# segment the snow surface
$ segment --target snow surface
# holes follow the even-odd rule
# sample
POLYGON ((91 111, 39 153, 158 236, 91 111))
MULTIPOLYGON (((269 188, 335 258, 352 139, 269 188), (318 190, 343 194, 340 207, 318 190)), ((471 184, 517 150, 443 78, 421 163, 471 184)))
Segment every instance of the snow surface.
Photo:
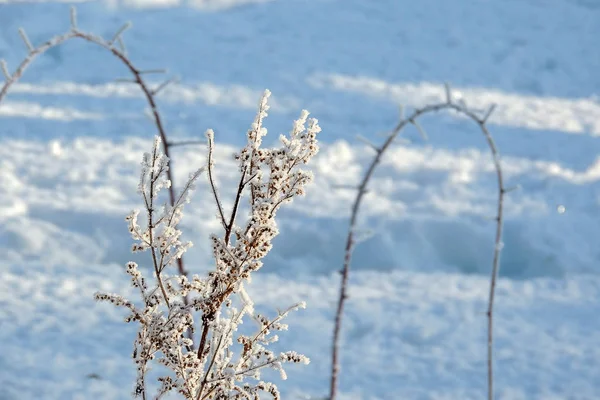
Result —
MULTIPOLYGON (((287 399, 321 399, 326 396, 332 320, 350 204, 355 193, 339 186, 356 184, 373 153, 353 137, 358 133, 380 143, 397 120, 399 103, 411 108, 444 99, 443 83, 448 81, 467 104, 478 109, 498 104, 489 125, 501 151, 508 186, 522 187, 507 196, 505 237, 496 313, 497 396, 501 399, 598 399, 600 391, 600 280, 596 239, 600 225, 600 54, 596 41, 600 34, 600 2, 587 0, 421 1, 308 0, 248 1, 113 0, 80 3, 78 9, 80 27, 108 37, 129 19, 135 26, 124 34, 132 59, 142 68, 168 68, 182 79, 161 94, 160 105, 171 138, 198 139, 207 127, 216 129, 218 178, 222 194, 233 192, 235 176, 231 155, 242 142, 264 87, 275 92, 267 124, 273 141, 305 107, 321 121, 323 149, 313 164, 316 180, 306 197, 281 214, 281 235, 250 290, 261 308, 268 311, 305 299, 309 308, 294 314, 280 344, 311 356, 311 365, 290 369, 288 381, 279 384, 287 399)), ((135 372, 129 356, 134 331, 122 322, 122 311, 92 302, 96 290, 128 291, 122 265, 132 258, 124 215, 140 205, 135 193, 141 153, 148 150, 155 130, 144 113, 144 99, 135 87, 113 79, 127 77, 125 69, 101 51, 74 41, 37 59, 0 108, 0 399, 129 399, 135 372)), ((367 239, 356 248, 343 342, 341 389, 345 399, 479 399, 485 397, 485 313, 493 240, 496 191, 493 166, 481 134, 469 121, 443 113, 422 119, 431 141, 424 144, 415 129, 405 131, 410 143, 400 142, 390 150, 371 184, 359 223, 367 239)), ((24 27, 35 44, 68 29, 68 5, 61 1, 0 1, 0 54, 13 70, 25 53, 16 29, 24 27)), ((207 236, 219 228, 206 186, 200 185, 182 223, 185 235, 196 243, 185 259, 190 269, 200 273, 211 267, 207 236)), ((205 147, 176 148, 173 158, 176 184, 204 161, 205 147)))

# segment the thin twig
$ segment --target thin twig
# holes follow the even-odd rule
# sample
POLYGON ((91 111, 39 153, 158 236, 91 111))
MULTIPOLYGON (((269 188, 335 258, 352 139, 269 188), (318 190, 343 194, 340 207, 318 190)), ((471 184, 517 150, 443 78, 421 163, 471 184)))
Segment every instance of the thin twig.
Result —
POLYGON ((77 14, 76 9, 75 7, 71 7, 70 12, 70 17, 71 29, 73 30, 77 30, 77 14))
POLYGON ((494 111, 496 107, 496 104, 492 104, 486 112, 482 120, 484 123, 487 122, 488 118, 491 116, 494 111))
POLYGON ((180 79, 177 77, 173 77, 161 83, 158 87, 154 89, 152 93, 155 95, 156 95, 161 91, 167 87, 169 85, 174 83, 178 81, 180 79))
POLYGON ((19 28, 19 30, 18 31, 23 41, 27 48, 29 53, 33 52, 34 48, 25 31, 23 28, 19 28))
POLYGON ((5 60, 3 59, 1 60, 0 61, 0 69, 1 69, 3 74, 6 81, 10 81, 12 78, 12 77, 8 70, 8 66, 5 60))
POLYGON ((21 28, 19 28, 19 35, 21 35, 21 38, 25 44, 25 47, 27 47, 27 51, 30 53, 32 52, 35 47, 31 44, 31 41, 25 32, 25 29, 21 28))
POLYGON ((227 228, 227 224, 221 202, 218 195, 218 191, 216 185, 213 174, 214 160, 213 162, 214 144, 214 133, 211 129, 206 132, 206 136, 208 141, 208 149, 207 172, 208 176, 210 185, 217 207, 219 215, 220 220, 222 224, 225 229, 227 228))
POLYGON ((339 345, 342 319, 345 302, 348 297, 348 282, 353 250, 357 241, 355 234, 358 214, 370 180, 383 155, 407 124, 414 124, 423 134, 424 132, 416 120, 422 115, 448 109, 456 111, 468 117, 478 125, 485 138, 493 158, 498 184, 498 204, 496 220, 496 233, 491 276, 488 309, 487 313, 488 319, 488 400, 493 400, 493 311, 496 283, 499 267, 500 253, 502 245, 503 208, 505 191, 499 153, 492 137, 486 126, 486 122, 494 108, 489 111, 483 119, 461 104, 454 103, 449 87, 446 88, 446 102, 428 105, 416 110, 408 117, 404 118, 404 108, 401 108, 401 120, 396 126, 379 149, 367 169, 358 187, 357 194, 352 207, 348 232, 346 241, 343 266, 340 272, 341 276, 341 282, 334 326, 332 349, 332 358, 329 400, 336 400, 339 372, 339 345))
POLYGON ((426 132, 423 127, 419 124, 417 120, 411 120, 410 122, 413 124, 418 131, 424 141, 428 141, 429 139, 429 138, 426 132))
POLYGON ((197 400, 200 400, 205 387, 208 381, 208 377, 216 360, 218 351, 219 351, 224 335, 222 335, 224 334, 220 335, 219 340, 215 349, 212 357, 207 369, 206 370, 199 389, 198 392, 197 396, 197 400))
POLYGON ((446 101, 448 104, 452 103, 452 99, 450 86, 449 85, 446 81, 444 84, 444 85, 446 101))
MULTIPOLYGON (((223 209, 219 198, 217 189, 212 174, 212 169, 213 163, 212 159, 214 150, 214 132, 210 129, 206 134, 208 141, 208 173, 209 181, 217 206, 220 219, 225 231, 224 238, 225 249, 229 244, 230 238, 232 233, 239 206, 245 186, 254 178, 246 179, 247 170, 242 172, 235 197, 233 208, 228 222, 226 221, 223 209)), ((202 317, 203 328, 197 353, 197 357, 202 360, 210 327, 210 321, 214 315, 208 314, 202 317)), ((207 381, 206 378, 202 381, 198 396, 198 399, 200 399, 207 381)), ((217 308, 220 307, 225 297, 223 297, 217 301, 217 308)), ((213 296, 216 288, 213 285, 211 296, 213 296)), ((232 289, 228 288, 225 294, 232 289)), ((261 111, 259 109, 259 116, 261 111)))
POLYGON ((119 46, 122 53, 125 54, 127 53, 126 47, 124 41, 120 35, 117 40, 117 42, 119 46))
POLYGON ((112 46, 114 42, 118 40, 125 31, 129 29, 132 25, 131 22, 127 22, 115 33, 113 37, 108 43, 111 47, 112 46))
POLYGON ((168 70, 163 68, 158 68, 160 69, 153 69, 143 70, 139 72, 142 74, 164 74, 168 72, 168 70))
POLYGON ((246 176, 246 171, 244 170, 242 174, 239 182, 233 207, 229 222, 226 227, 226 230, 224 238, 226 246, 229 242, 230 238, 232 232, 240 202, 243 192, 244 187, 251 181, 251 179, 245 180, 246 176))
POLYGON ((170 309, 170 303, 161 276, 161 265, 159 264, 154 243, 154 223, 153 219, 154 211, 154 188, 157 180, 163 172, 162 168, 156 172, 155 171, 157 156, 158 146, 155 146, 153 150, 152 159, 152 165, 150 170, 149 197, 146 203, 146 205, 148 216, 148 227, 149 241, 153 264, 155 270, 157 282, 166 304, 170 309))
POLYGON ((368 139, 361 135, 356 135, 356 138, 364 143, 370 148, 374 150, 375 152, 379 152, 380 150, 377 146, 368 139))

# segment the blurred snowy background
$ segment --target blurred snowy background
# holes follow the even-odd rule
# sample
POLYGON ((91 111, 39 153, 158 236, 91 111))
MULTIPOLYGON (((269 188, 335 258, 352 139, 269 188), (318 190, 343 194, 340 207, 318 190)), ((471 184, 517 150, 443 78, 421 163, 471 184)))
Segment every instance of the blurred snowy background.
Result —
MULTIPOLYGON (((398 120, 398 104, 413 107, 444 99, 443 83, 448 81, 469 105, 480 108, 499 105, 489 124, 502 155, 508 186, 522 186, 507 197, 505 241, 497 302, 497 387, 499 399, 600 399, 600 247, 597 240, 600 229, 600 0, 418 0, 190 0, 26 1, 0 0, 0 55, 12 71, 27 54, 17 29, 23 27, 35 45, 69 29, 69 6, 77 2, 80 28, 109 38, 128 20, 134 25, 123 35, 132 61, 141 68, 167 68, 181 79, 158 98, 171 139, 200 139, 207 128, 215 129, 222 196, 233 192, 232 154, 244 141, 262 91, 267 87, 275 94, 267 124, 274 142, 304 107, 320 120, 322 149, 313 167, 317 179, 306 198, 280 214, 281 236, 250 289, 261 306, 270 311, 303 298, 309 308, 290 317, 290 331, 282 336, 281 345, 309 355, 311 365, 290 369, 288 381, 280 385, 286 399, 320 399, 327 394, 331 327, 352 193, 333 186, 357 183, 372 153, 354 137, 359 134, 379 143, 398 120)), ((104 51, 76 40, 39 57, 0 107, 0 399, 129 399, 135 370, 129 357, 134 330, 122 322, 123 312, 92 302, 95 290, 121 290, 128 285, 122 266, 132 255, 124 215, 141 204, 135 194, 141 152, 149 150, 156 129, 144 114, 146 105, 137 87, 114 79, 127 77, 127 71, 104 51)), ((482 136, 472 122, 441 113, 421 120, 431 139, 424 143, 412 128, 405 131, 412 144, 398 144, 385 156, 363 210, 361 226, 376 233, 356 249, 343 343, 341 387, 345 399, 479 399, 485 397, 485 312, 493 243, 496 190, 492 163, 482 136)), ((207 236, 218 228, 214 207, 203 186, 198 189, 184 219, 185 236, 196 244, 186 257, 187 268, 200 274, 211 267, 207 236)), ((205 147, 177 148, 173 155, 176 185, 204 161, 205 147)))

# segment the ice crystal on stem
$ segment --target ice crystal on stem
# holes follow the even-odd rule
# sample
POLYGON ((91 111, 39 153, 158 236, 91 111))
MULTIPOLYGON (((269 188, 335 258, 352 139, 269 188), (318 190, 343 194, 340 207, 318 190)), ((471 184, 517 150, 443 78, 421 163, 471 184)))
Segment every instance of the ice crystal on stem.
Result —
POLYGON ((138 190, 145 208, 146 224, 138 224, 139 211, 133 211, 126 219, 133 241, 133 252, 150 252, 154 279, 147 279, 134 261, 127 263, 125 271, 130 277, 132 286, 139 290, 141 301, 135 304, 117 294, 96 293, 96 299, 110 302, 130 311, 124 321, 139 323, 139 329, 134 343, 133 358, 137 368, 137 379, 133 395, 149 399, 146 380, 150 362, 164 366, 165 373, 158 378, 160 387, 153 399, 159 399, 170 392, 176 391, 186 399, 260 399, 261 392, 279 400, 279 392, 275 384, 261 380, 261 369, 271 368, 280 372, 282 379, 286 379, 283 363, 309 363, 308 358, 293 351, 277 354, 267 348, 279 338, 274 332, 288 329, 282 321, 291 311, 305 307, 304 303, 295 304, 272 319, 255 313, 252 300, 243 286, 262 265, 262 260, 272 248, 271 240, 279 233, 275 219, 277 210, 296 196, 304 195, 305 186, 313 179, 311 173, 300 168, 318 152, 316 136, 320 129, 317 120, 308 118, 308 112, 303 110, 288 137, 282 135, 280 148, 261 149, 262 139, 268 132, 262 123, 267 116, 269 91, 266 91, 259 104, 259 111, 247 135, 247 144, 237 155, 240 177, 232 209, 228 214, 223 210, 213 175, 214 132, 208 131, 208 165, 193 173, 173 206, 156 206, 160 190, 171 186, 166 176, 169 161, 160 149, 160 138, 155 140, 151 153, 144 154, 138 190), (195 275, 190 279, 183 275, 168 276, 165 272, 191 246, 191 242, 182 242, 178 225, 183 215, 183 207, 203 170, 207 172, 209 183, 224 231, 210 237, 216 268, 205 277, 195 275), (238 326, 246 316, 258 322, 258 331, 251 335, 238 334, 238 326), (241 224, 236 223, 242 197, 247 192, 250 202, 250 210, 247 220, 241 224), (188 295, 191 301, 186 305, 181 299, 188 295), (198 333, 193 339, 191 332, 198 333))

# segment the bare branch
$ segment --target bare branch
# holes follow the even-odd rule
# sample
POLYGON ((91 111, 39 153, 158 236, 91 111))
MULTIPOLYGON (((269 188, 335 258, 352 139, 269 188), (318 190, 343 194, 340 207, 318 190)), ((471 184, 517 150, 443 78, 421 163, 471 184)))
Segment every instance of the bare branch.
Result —
POLYGON ((112 39, 109 42, 108 40, 108 45, 111 46, 115 43, 114 42, 120 39, 122 34, 132 26, 132 23, 130 22, 126 22, 114 35, 112 39))
MULTIPOLYGON (((22 76, 31 63, 39 56, 51 49, 59 46, 68 41, 75 39, 81 39, 87 42, 98 46, 106 50, 122 62, 132 74, 134 82, 139 86, 143 93, 149 106, 153 122, 159 132, 166 157, 170 158, 168 140, 158 108, 155 99, 155 95, 143 78, 140 71, 126 55, 124 43, 122 43, 121 34, 132 24, 125 24, 119 31, 115 37, 121 46, 121 50, 114 48, 111 42, 93 34, 80 31, 73 26, 76 21, 76 12, 73 7, 71 10, 71 29, 69 32, 55 36, 38 47, 31 50, 27 57, 20 63, 14 73, 10 74, 5 63, 0 63, 0 67, 6 78, 5 84, 0 87, 0 104, 3 101, 9 90, 22 76)), ((184 266, 183 256, 177 260, 178 269, 180 274, 187 276, 188 274, 184 266)), ((169 199, 172 206, 175 204, 175 194, 174 183, 169 188, 169 199)), ((173 183, 173 178, 172 167, 167 172, 167 178, 173 183)), ((189 302, 187 296, 183 299, 186 306, 189 302)), ((26 35, 23 40, 25 41, 26 35)))
POLYGON ((239 206, 240 201, 242 197, 243 191, 245 187, 256 175, 255 173, 250 179, 246 179, 246 171, 244 171, 241 176, 239 182, 233 207, 229 222, 226 226, 226 230, 224 238, 226 244, 228 244, 230 239, 239 206))
POLYGON ((489 293, 488 310, 487 314, 488 318, 488 400, 494 400, 493 387, 494 382, 493 377, 493 316, 496 284, 500 263, 500 254, 503 247, 502 243, 503 221, 503 204, 506 191, 503 180, 503 174, 501 166, 499 154, 495 143, 484 122, 479 120, 478 124, 484 135, 488 143, 494 162, 496 170, 498 185, 498 205, 495 244, 494 248, 489 293))
POLYGON ((77 11, 75 6, 71 6, 70 11, 70 16, 71 30, 77 30, 77 11))
POLYGON ((452 101, 451 90, 449 85, 446 81, 444 84, 446 99, 446 103, 448 104, 452 103, 452 101))
POLYGON ((358 215, 369 182, 384 153, 397 138, 399 134, 409 123, 414 125, 426 139, 427 136, 416 120, 422 115, 443 110, 453 110, 464 115, 477 124, 486 140, 492 156, 496 173, 498 190, 497 215, 493 218, 496 222, 496 231, 491 274, 487 315, 488 323, 488 400, 493 400, 493 312, 496 282, 500 265, 500 253, 502 249, 502 238, 504 195, 508 191, 504 186, 503 176, 499 153, 495 143, 486 125, 487 118, 493 109, 482 119, 466 107, 465 102, 459 99, 456 103, 452 98, 450 88, 446 84, 446 102, 428 105, 422 108, 417 109, 408 117, 404 119, 404 110, 401 106, 401 118, 399 122, 389 135, 383 144, 379 147, 380 151, 376 154, 368 167, 359 186, 358 192, 352 207, 344 255, 343 267, 340 272, 341 280, 333 333, 331 375, 329 400, 335 400, 337 393, 337 388, 339 373, 339 344, 343 312, 348 290, 349 271, 354 247, 359 240, 356 236, 356 227, 358 215))
POLYGON ((31 42, 30 41, 24 29, 23 28, 19 28, 18 30, 19 34, 21 37, 28 50, 28 53, 31 54, 34 50, 35 49, 31 42))
POLYGON ((174 77, 160 84, 157 88, 153 90, 153 94, 156 95, 162 90, 168 86, 169 85, 178 81, 179 78, 178 77, 174 77))
POLYGON ((158 158, 158 144, 156 144, 153 149, 152 156, 152 167, 150 171, 149 194, 146 204, 148 219, 148 228, 150 248, 157 281, 164 299, 167 306, 170 307, 169 298, 166 292, 161 276, 162 267, 158 262, 155 245, 154 244, 154 223, 153 219, 154 215, 154 199, 155 201, 154 186, 156 182, 163 170, 156 172, 156 162, 158 158))
POLYGON ((127 51, 124 41, 120 35, 117 40, 118 46, 119 44, 120 51, 124 54, 128 53, 127 52, 127 51))
POLYGON ((416 126, 415 127, 418 131, 424 141, 428 141, 429 139, 427 134, 424 129, 418 122, 418 121, 413 119, 413 120, 410 121, 412 125, 416 126))
POLYGON ((10 81, 12 78, 9 72, 7 63, 6 62, 4 59, 1 59, 0 62, 0 69, 1 69, 6 81, 10 81))
POLYGON ((214 180, 213 174, 214 160, 213 162, 214 144, 214 132, 211 130, 207 130, 206 135, 208 142, 208 155, 207 168, 209 180, 212 192, 217 206, 219 217, 223 227, 227 229, 227 224, 220 199, 219 198, 217 189, 216 184, 214 180))
POLYGON ((369 147, 378 152, 381 150, 368 139, 361 135, 356 135, 356 138, 364 143, 369 147))
POLYGON ((486 123, 489 118, 495 110, 496 106, 496 104, 492 104, 486 112, 483 118, 482 117, 482 122, 485 123, 486 123))
POLYGON ((168 72, 168 70, 164 68, 159 68, 161 69, 154 69, 142 70, 138 72, 141 74, 164 74, 168 72))
MULTIPOLYGON (((396 137, 395 141, 394 139, 394 144, 409 145, 413 144, 413 142, 411 139, 403 137, 396 137)), ((383 132, 385 133, 380 133, 375 136, 386 138, 389 137, 390 133, 391 132, 383 132)))
POLYGON ((250 177, 245 180, 241 185, 243 186, 241 187, 246 187, 258 174, 257 172, 250 177))

